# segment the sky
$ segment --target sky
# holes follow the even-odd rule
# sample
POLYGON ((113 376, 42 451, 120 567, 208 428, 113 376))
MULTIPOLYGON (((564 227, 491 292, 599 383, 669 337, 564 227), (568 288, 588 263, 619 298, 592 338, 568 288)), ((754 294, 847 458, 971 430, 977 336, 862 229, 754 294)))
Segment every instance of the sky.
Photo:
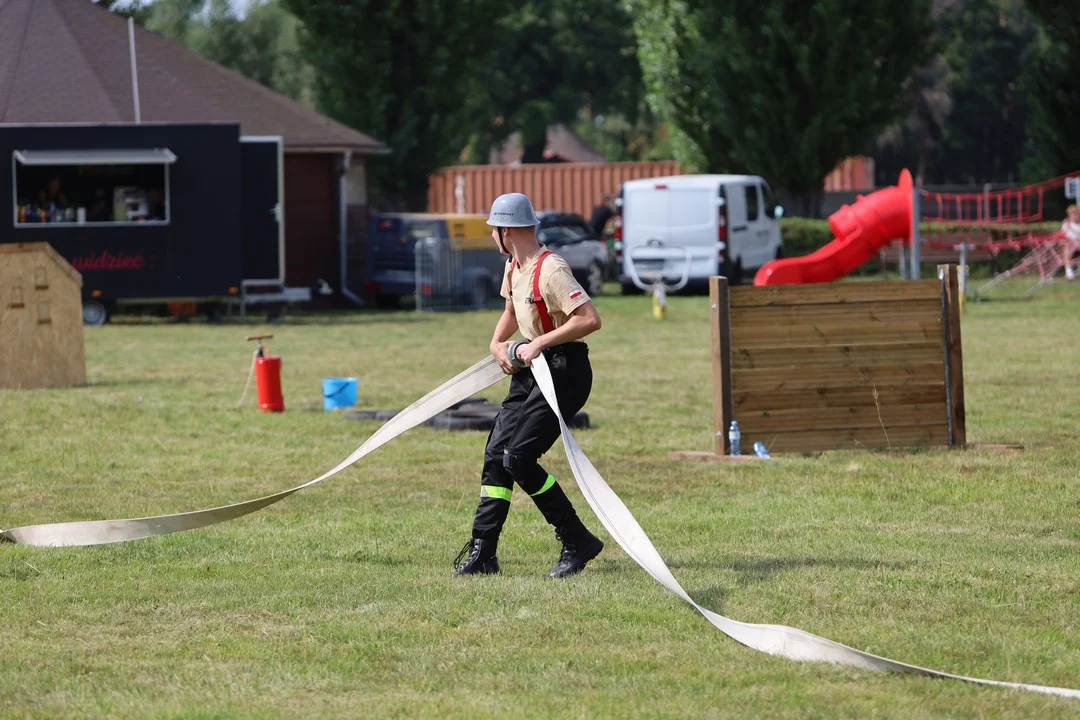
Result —
MULTIPOLYGON (((242 18, 250 1, 251 0, 229 0, 230 4, 235 12, 242 18)), ((133 0, 124 0, 125 1, 117 4, 121 5, 129 5, 133 0)), ((151 4, 154 0, 150 0, 151 4)))

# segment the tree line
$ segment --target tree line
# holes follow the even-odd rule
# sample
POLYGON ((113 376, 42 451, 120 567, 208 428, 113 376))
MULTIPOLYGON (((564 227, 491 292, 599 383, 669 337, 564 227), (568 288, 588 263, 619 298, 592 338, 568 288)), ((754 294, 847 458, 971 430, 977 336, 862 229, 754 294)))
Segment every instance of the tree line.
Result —
POLYGON ((252 0, 241 16, 228 0, 99 0, 159 33, 386 143, 394 152, 372 165, 372 185, 383 203, 422 208, 430 171, 459 162, 482 163, 513 134, 520 139, 524 162, 541 162, 548 127, 567 125, 610 160, 676 159, 693 171, 758 173, 797 199, 799 215, 817 215, 824 176, 844 157, 867 154, 875 158, 879 184, 892 184, 901 167, 910 167, 921 184, 979 184, 1042 179, 1080 168, 1080 28, 1068 4, 1055 0, 526 0, 252 0))

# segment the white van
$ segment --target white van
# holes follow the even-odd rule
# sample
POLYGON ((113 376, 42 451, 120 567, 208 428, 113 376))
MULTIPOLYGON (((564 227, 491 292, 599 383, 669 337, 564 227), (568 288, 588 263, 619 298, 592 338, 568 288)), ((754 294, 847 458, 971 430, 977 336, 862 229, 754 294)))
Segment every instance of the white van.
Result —
POLYGON ((661 274, 671 283, 681 278, 687 266, 686 251, 690 252, 689 283, 699 289, 712 275, 724 275, 733 285, 752 278, 757 269, 768 262, 782 256, 782 241, 779 222, 783 209, 775 204, 768 184, 761 177, 742 175, 684 175, 628 181, 622 184, 620 194, 616 200, 615 237, 616 268, 624 293, 637 292, 628 267, 632 261, 638 277, 647 282, 661 274))

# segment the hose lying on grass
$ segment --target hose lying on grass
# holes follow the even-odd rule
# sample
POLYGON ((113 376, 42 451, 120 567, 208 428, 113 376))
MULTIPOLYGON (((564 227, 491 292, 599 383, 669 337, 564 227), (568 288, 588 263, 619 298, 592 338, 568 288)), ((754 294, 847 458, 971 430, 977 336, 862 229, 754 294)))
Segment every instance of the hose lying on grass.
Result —
MULTIPOLYGON (((750 648, 795 660, 828 662, 873 670, 907 673, 1017 689, 1080 699, 1080 690, 974 678, 937 671, 884 658, 788 626, 746 623, 729 619, 698 605, 680 585, 640 525, 584 454, 559 412, 549 368, 542 354, 531 365, 537 384, 558 417, 563 445, 575 478, 585 498, 610 535, 631 558, 664 587, 687 602, 723 633, 750 648)), ((493 385, 505 376, 494 359, 490 356, 451 379, 392 418, 339 465, 310 482, 276 494, 241 503, 206 510, 136 519, 75 522, 25 526, 0 532, 0 540, 35 546, 82 546, 127 541, 200 528, 238 518, 272 504, 300 490, 330 478, 404 432, 420 424, 447 408, 493 385)))

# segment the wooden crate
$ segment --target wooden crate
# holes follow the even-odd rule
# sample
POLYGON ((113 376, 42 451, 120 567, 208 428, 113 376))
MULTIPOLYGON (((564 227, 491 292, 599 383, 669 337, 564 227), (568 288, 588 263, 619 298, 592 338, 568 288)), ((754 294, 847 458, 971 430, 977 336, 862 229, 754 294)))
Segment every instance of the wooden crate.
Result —
POLYGON ((84 384, 86 380, 81 294, 82 276, 46 242, 29 243, 0 244, 0 388, 25 388, 64 387, 84 384))
POLYGON ((801 452, 840 449, 934 446, 963 447, 966 442, 957 268, 940 265, 939 278, 930 280, 728 288, 726 277, 711 278, 713 353, 715 454, 728 454, 728 429, 733 418, 740 423, 743 453, 751 453, 754 442, 763 441, 770 452, 801 452))

